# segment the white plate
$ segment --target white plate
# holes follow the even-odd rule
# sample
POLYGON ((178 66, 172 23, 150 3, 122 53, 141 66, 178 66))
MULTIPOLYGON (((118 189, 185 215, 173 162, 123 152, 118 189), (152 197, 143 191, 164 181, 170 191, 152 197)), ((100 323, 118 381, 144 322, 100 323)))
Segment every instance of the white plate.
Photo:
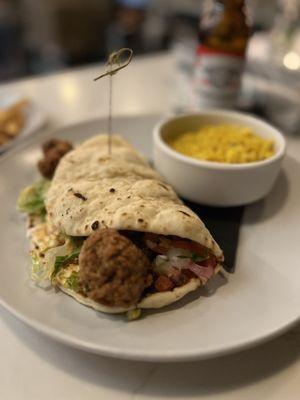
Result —
MULTIPOLYGON (((29 105, 26 110, 25 115, 26 121, 24 126, 20 133, 13 139, 8 142, 4 145, 0 146, 0 154, 15 144, 19 143, 23 139, 34 133, 45 125, 46 121, 46 114, 42 111, 34 104, 29 100, 29 105)), ((26 97, 16 93, 4 97, 0 97, 0 109, 8 107, 13 104, 22 99, 26 97)))
MULTIPOLYGON (((229 283, 219 286, 213 295, 199 291, 188 296, 179 303, 157 312, 150 313, 143 319, 128 323, 121 317, 98 313, 81 305, 62 293, 41 290, 30 285, 27 276, 29 262, 28 251, 28 242, 25 236, 25 226, 22 216, 16 212, 15 205, 20 189, 37 177, 35 164, 39 156, 39 144, 46 136, 42 135, 29 140, 0 160, 0 221, 0 252, 1 256, 0 271, 0 298, 2 305, 23 321, 41 332, 64 343, 96 353, 127 359, 159 361, 202 359, 231 352, 254 345, 282 332, 300 319, 300 270, 298 257, 300 217, 299 208, 300 189, 299 182, 300 166, 295 160, 287 156, 284 165, 284 170, 273 190, 266 200, 249 207, 242 227, 235 274, 230 279, 229 283)), ((120 132, 149 157, 151 146, 151 130, 158 118, 153 117, 115 118, 115 131, 120 132)), ((106 121, 101 120, 62 129, 54 135, 76 141, 81 140, 106 129, 106 121)), ((223 282, 217 281, 214 286, 223 282)))

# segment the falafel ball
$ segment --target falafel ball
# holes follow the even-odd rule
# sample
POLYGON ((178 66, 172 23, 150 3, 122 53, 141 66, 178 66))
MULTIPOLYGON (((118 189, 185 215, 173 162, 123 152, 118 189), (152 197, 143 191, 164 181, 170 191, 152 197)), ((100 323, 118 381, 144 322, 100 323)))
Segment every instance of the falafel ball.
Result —
POLYGON ((42 149, 45 156, 46 156, 49 151, 55 149, 59 154, 63 155, 73 149, 73 145, 68 141, 54 138, 51 138, 43 143, 42 145, 42 149))
POLYGON ((42 176, 50 180, 53 176, 57 166, 59 163, 61 158, 67 153, 73 149, 73 147, 71 143, 67 141, 63 140, 56 139, 52 138, 54 139, 50 139, 43 143, 42 148, 44 154, 44 158, 40 159, 38 162, 38 168, 42 176))
POLYGON ((47 156, 46 156, 42 159, 39 160, 37 165, 40 173, 44 177, 50 180, 53 176, 57 166, 58 165, 61 158, 61 155, 54 149, 52 149, 47 152, 47 156))
POLYGON ((88 297, 97 302, 107 306, 118 307, 126 307, 137 304, 141 296, 143 291, 149 284, 149 276, 150 262, 143 252, 127 238, 114 229, 102 229, 94 232, 85 240, 79 256, 79 290, 88 297))

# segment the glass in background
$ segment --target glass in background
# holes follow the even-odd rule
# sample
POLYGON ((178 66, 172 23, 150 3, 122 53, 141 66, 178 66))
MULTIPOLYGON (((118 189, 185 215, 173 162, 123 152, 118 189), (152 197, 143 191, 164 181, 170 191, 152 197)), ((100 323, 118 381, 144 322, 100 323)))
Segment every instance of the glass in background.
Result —
POLYGON ((273 27, 271 31, 269 55, 272 62, 279 67, 283 67, 290 71, 300 71, 300 0, 278 0, 278 10, 273 27))
POLYGON ((272 122, 279 126, 287 132, 296 133, 300 133, 300 116, 299 112, 300 108, 300 0, 278 0, 276 4, 276 12, 273 24, 269 32, 263 38, 265 45, 265 57, 260 59, 257 63, 253 63, 254 70, 257 69, 257 73, 264 77, 271 87, 272 93, 272 97, 267 93, 259 100, 264 103, 266 115, 272 122))

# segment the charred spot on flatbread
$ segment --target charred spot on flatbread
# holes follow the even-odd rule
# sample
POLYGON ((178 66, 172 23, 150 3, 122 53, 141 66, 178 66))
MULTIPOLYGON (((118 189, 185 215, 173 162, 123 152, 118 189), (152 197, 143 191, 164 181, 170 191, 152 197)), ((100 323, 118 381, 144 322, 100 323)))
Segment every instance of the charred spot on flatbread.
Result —
POLYGON ((84 201, 87 201, 87 197, 86 197, 82 194, 79 192, 74 192, 73 195, 78 198, 84 201))
POLYGON ((99 221, 97 220, 95 221, 91 224, 91 227, 93 231, 97 230, 99 227, 99 221))

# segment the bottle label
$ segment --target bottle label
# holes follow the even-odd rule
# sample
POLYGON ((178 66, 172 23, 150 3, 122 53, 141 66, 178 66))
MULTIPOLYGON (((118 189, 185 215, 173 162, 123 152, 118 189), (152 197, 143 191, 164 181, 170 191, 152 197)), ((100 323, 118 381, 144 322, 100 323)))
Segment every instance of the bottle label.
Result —
POLYGON ((234 53, 216 50, 200 45, 197 52, 197 56, 195 68, 195 83, 194 81, 197 96, 201 98, 202 102, 210 103, 210 105, 214 105, 223 106, 235 104, 239 93, 245 57, 244 54, 234 53))

